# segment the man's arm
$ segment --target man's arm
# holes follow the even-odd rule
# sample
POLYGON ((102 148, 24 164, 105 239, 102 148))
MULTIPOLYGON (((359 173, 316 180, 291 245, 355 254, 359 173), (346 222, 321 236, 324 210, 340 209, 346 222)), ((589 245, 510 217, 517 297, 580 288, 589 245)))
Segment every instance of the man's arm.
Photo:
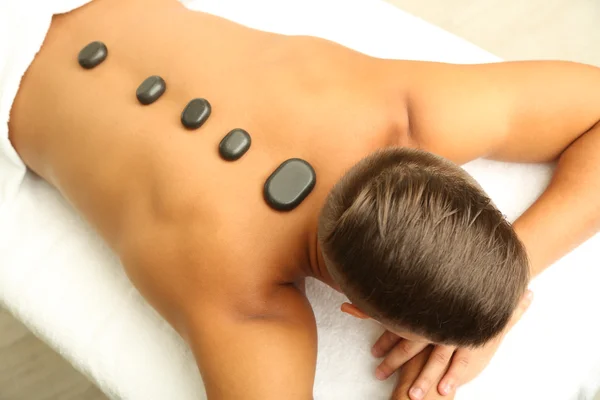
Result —
POLYGON ((480 65, 455 65, 428 63, 397 64, 410 79, 407 100, 411 138, 414 145, 446 157, 458 163, 463 163, 479 157, 516 162, 545 162, 558 160, 558 165, 551 184, 534 205, 515 222, 514 228, 525 245, 532 263, 532 276, 536 275, 600 229, 600 99, 600 69, 590 66, 566 62, 515 62, 480 65))
MULTIPOLYGON (((513 162, 540 162, 559 161, 551 183, 544 193, 512 226, 526 247, 531 263, 531 272, 534 277, 575 247, 600 230, 600 88, 600 69, 586 65, 564 62, 521 62, 478 65, 452 65, 436 63, 404 62, 389 63, 397 79, 407 79, 396 86, 404 87, 409 126, 408 144, 443 156, 457 163, 464 163, 480 157, 513 162)), ((403 367, 397 394, 403 398, 423 366, 422 360, 414 359, 403 367)), ((455 377, 446 375, 440 385, 453 381, 455 377)), ((430 393, 432 399, 439 397, 438 393, 430 393)))
POLYGON ((316 343, 316 327, 314 317, 308 301, 298 290, 291 286, 282 287, 274 300, 278 306, 269 313, 252 315, 239 313, 225 308, 218 303, 203 304, 199 302, 190 323, 186 338, 191 345, 203 378, 209 400, 277 400, 281 399, 298 400, 312 400, 317 348, 316 343))

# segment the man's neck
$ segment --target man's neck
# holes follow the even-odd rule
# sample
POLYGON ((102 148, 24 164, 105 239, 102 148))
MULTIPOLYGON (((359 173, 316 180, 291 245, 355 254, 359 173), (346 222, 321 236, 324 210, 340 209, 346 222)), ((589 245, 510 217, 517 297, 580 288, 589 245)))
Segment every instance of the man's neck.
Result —
POLYGON ((309 248, 309 276, 310 276, 326 284, 335 290, 340 292, 340 288, 331 276, 328 270, 323 256, 321 247, 319 243, 316 230, 310 235, 309 248))

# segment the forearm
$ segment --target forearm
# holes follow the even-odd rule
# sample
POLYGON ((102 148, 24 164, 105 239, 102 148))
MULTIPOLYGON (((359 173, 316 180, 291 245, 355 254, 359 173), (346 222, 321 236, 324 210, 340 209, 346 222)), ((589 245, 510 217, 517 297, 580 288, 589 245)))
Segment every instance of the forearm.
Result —
POLYGON ((600 123, 581 136, 563 152, 559 159, 556 171, 548 188, 538 200, 514 223, 514 228, 526 247, 530 259, 532 279, 556 261, 600 230, 600 123))

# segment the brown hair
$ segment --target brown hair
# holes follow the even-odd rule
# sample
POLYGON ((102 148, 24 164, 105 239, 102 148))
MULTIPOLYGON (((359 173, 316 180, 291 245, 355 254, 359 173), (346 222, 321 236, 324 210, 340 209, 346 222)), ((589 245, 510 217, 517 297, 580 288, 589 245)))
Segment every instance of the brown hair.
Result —
POLYGON ((437 343, 461 346, 479 346, 493 338, 505 328, 526 289, 529 279, 528 261, 524 247, 510 225, 475 181, 462 168, 438 156, 419 150, 392 148, 372 154, 353 167, 332 190, 322 211, 319 222, 319 240, 329 272, 351 301, 364 311, 381 322, 417 333, 437 343))

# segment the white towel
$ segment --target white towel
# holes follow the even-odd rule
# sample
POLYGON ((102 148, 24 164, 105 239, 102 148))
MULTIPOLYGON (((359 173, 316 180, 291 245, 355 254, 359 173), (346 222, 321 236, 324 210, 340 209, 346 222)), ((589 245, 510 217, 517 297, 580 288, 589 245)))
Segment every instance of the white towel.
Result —
MULTIPOLYGON (((84 2, 48 1, 34 6, 20 0, 0 0, 0 61, 0 119, 0 219, 0 301, 37 334, 98 383, 101 389, 115 399, 148 400, 193 400, 205 398, 200 377, 187 347, 145 302, 128 281, 114 255, 53 189, 29 173, 21 183, 23 168, 8 142, 5 123, 21 75, 41 44, 50 20, 51 11, 66 11, 84 2)), ((600 270, 600 239, 596 237, 564 259, 534 283, 536 298, 529 312, 508 337, 492 363, 482 376, 461 391, 456 400, 591 399, 591 393, 600 386, 600 347, 595 340, 600 337, 598 318, 600 270)), ((290 34, 310 34, 324 37, 376 56, 466 63, 498 61, 495 57, 443 31, 377 0, 308 0, 288 2, 280 0, 200 0, 187 2, 190 7, 220 15, 253 27, 290 34)), ((372 377, 376 362, 369 354, 369 348, 380 331, 375 325, 354 320, 338 312, 343 297, 312 280, 308 286, 309 296, 315 308, 319 329, 319 353, 315 392, 316 400, 388 400, 393 382, 382 384, 372 377)), ((482 184, 503 211, 513 220, 538 196, 552 172, 548 166, 530 166, 477 161, 465 166, 482 184)))

